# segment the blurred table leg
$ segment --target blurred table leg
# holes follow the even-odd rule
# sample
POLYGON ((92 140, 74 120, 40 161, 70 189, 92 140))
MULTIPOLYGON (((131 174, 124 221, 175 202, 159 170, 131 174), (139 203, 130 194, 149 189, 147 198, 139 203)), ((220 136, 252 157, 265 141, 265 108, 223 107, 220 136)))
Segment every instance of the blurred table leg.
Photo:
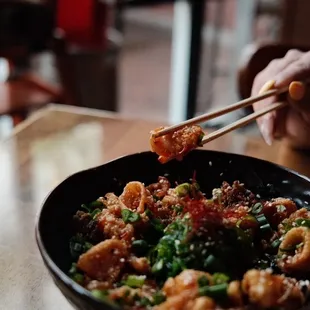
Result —
POLYGON ((201 55, 202 28, 204 23, 205 1, 201 1, 179 0, 174 5, 174 19, 173 28, 172 51, 171 80, 169 110, 169 123, 175 123, 180 122, 186 119, 194 116, 196 108, 197 94, 199 74, 200 59, 201 55))

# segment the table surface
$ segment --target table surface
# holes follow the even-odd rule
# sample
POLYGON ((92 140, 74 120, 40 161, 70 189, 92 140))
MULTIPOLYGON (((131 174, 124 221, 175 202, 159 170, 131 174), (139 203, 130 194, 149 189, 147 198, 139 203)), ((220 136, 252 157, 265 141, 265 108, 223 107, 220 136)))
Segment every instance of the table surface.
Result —
MULTIPOLYGON (((123 119, 116 114, 102 112, 86 109, 51 105, 35 113, 26 121, 17 127, 9 138, 0 143, 0 176, 1 180, 0 195, 0 216, 1 220, 0 233, 0 309, 27 309, 64 310, 72 308, 55 286, 44 267, 35 242, 34 229, 37 215, 44 198, 54 187, 72 173, 101 164, 120 156, 149 149, 149 131, 154 128, 163 125, 149 121, 123 119)), ((205 146, 205 148, 248 155, 272 161, 292 168, 310 177, 310 156, 291 150, 279 143, 269 147, 258 137, 237 134, 233 132, 205 146)))

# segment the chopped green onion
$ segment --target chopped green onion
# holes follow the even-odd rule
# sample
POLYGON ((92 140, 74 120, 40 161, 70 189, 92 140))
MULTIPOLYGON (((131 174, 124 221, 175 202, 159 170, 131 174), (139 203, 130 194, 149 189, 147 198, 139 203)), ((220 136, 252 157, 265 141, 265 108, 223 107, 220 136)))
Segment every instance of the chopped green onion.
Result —
POLYGON ((166 300, 166 296, 161 292, 157 292, 152 296, 153 298, 153 305, 158 305, 162 303, 166 300))
POLYGON ((256 220, 258 221, 260 228, 260 229, 262 232, 266 232, 271 230, 271 227, 269 223, 264 214, 259 214, 261 215, 256 216, 256 220))
POLYGON ((225 274, 221 273, 214 273, 213 276, 213 281, 215 285, 219 284, 226 283, 228 282, 230 278, 225 274))
POLYGON ((95 210, 90 213, 92 214, 90 214, 93 219, 95 219, 98 214, 101 213, 102 210, 97 208, 96 210, 95 208, 95 210))
POLYGON ((295 222, 297 226, 302 226, 310 228, 310 219, 306 219, 300 218, 295 221, 295 222))
POLYGON ((209 285, 209 281, 207 277, 206 276, 202 276, 198 279, 198 283, 199 287, 209 286, 207 285, 209 285))
POLYGON ((189 194, 190 193, 191 185, 188 183, 184 183, 179 185, 175 188, 176 193, 179 197, 183 197, 189 194))
POLYGON ((153 198, 155 202, 159 200, 161 199, 157 196, 155 194, 154 196, 153 194, 153 198))
POLYGON ((296 250, 296 245, 292 245, 294 246, 290 246, 286 248, 280 248, 279 250, 282 252, 292 252, 296 250))
POLYGON ((141 288, 144 284, 146 277, 147 276, 130 275, 129 275, 127 279, 124 281, 124 285, 126 285, 133 288, 141 288))
POLYGON ((204 133, 201 133, 198 138, 197 143, 198 146, 204 146, 202 144, 202 140, 205 135, 204 133))
POLYGON ((84 244, 84 248, 85 252, 89 250, 89 249, 93 247, 93 244, 89 243, 90 242, 85 242, 84 244))
POLYGON ((177 214, 181 214, 183 210, 183 206, 177 205, 173 206, 172 205, 172 209, 175 211, 176 211, 177 214))
POLYGON ((90 213, 95 209, 99 208, 101 210, 105 207, 103 203, 100 201, 97 200, 92 202, 87 205, 88 204, 83 204, 82 203, 81 208, 86 210, 89 214, 90 213))
POLYGON ((81 207, 83 209, 85 209, 89 214, 91 211, 91 210, 86 204, 82 204, 81 207))
POLYGON ((281 243, 282 242, 278 239, 274 240, 271 244, 271 247, 274 248, 278 248, 281 243))
POLYGON ((79 273, 74 273, 76 274, 71 275, 71 279, 80 284, 83 283, 84 279, 84 276, 83 275, 79 273))
POLYGON ((256 219, 260 225, 261 226, 267 224, 268 222, 264 214, 259 214, 261 215, 257 215, 256 218, 256 219))
POLYGON ((68 273, 71 274, 73 274, 77 272, 77 264, 76 263, 72 263, 71 267, 68 273))
POLYGON ((204 268, 211 270, 216 270, 220 267, 216 257, 215 256, 211 254, 212 255, 210 255, 205 259, 204 264, 204 268))
POLYGON ((286 207, 283 205, 277 205, 276 208, 277 208, 277 212, 285 212, 286 211, 286 207))
POLYGON ((161 259, 155 263, 152 268, 152 272, 155 273, 156 273, 160 272, 163 268, 164 264, 164 261, 165 260, 161 259))
POLYGON ((260 228, 262 232, 266 232, 271 230, 271 227, 269 223, 265 224, 261 226, 260 227, 260 228))
POLYGON ((148 250, 150 246, 148 244, 145 240, 134 240, 132 243, 132 247, 134 252, 137 254, 141 254, 141 255, 145 254, 148 250))
POLYGON ((122 218, 123 219, 125 223, 134 223, 140 220, 140 215, 137 213, 130 211, 132 210, 127 209, 123 209, 121 212, 122 218))
POLYGON ((89 204, 89 207, 93 208, 93 209, 104 206, 104 205, 101 201, 97 200, 92 202, 89 204))
POLYGON ((151 306, 152 304, 151 300, 144 296, 143 297, 142 296, 138 302, 140 307, 141 306, 145 306, 143 307, 151 306))
POLYGON ((228 284, 226 283, 221 283, 223 284, 219 284, 212 286, 207 286, 199 288, 199 294, 202 296, 207 296, 212 298, 216 300, 219 300, 226 297, 227 296, 227 292, 228 284))
POLYGON ((94 297, 102 301, 106 301, 108 296, 108 292, 106 291, 96 290, 92 290, 91 293, 94 297))
POLYGON ((154 217, 153 213, 148 209, 146 209, 145 214, 149 217, 150 221, 150 223, 157 231, 162 233, 164 229, 164 226, 160 220, 154 217))
POLYGON ((296 245, 296 249, 300 248, 305 244, 302 242, 296 245))
POLYGON ((260 213, 263 209, 263 207, 262 203, 257 203, 252 207, 252 211, 251 212, 256 215, 260 213))

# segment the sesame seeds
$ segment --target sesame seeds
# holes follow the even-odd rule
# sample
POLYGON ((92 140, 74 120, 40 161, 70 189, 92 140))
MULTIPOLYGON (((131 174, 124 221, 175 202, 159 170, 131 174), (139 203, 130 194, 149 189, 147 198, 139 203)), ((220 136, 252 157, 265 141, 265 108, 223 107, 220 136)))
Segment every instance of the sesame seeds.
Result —
POLYGON ((212 161, 209 161, 209 165, 211 168, 212 164, 212 161))

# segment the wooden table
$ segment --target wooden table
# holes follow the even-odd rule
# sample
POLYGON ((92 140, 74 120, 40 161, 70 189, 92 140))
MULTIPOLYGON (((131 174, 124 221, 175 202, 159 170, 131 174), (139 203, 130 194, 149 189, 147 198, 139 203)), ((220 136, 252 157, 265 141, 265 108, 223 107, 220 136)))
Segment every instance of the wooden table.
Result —
MULTIPOLYGON (((63 310, 72 308, 54 285, 45 268, 38 252, 34 236, 34 225, 41 203, 50 190, 69 175, 80 170, 101 164, 122 155, 149 149, 148 139, 150 130, 159 125, 153 122, 123 119, 114 114, 79 108, 73 108, 51 105, 36 113, 29 119, 17 127, 10 138, 0 143, 0 174, 1 178, 0 197, 0 297, 0 309, 28 310, 26 309, 63 310)), ((207 148, 244 154, 269 160, 285 165, 310 176, 310 158, 303 154, 294 152, 279 144, 269 147, 259 138, 244 135, 230 134, 207 145, 207 148)))

